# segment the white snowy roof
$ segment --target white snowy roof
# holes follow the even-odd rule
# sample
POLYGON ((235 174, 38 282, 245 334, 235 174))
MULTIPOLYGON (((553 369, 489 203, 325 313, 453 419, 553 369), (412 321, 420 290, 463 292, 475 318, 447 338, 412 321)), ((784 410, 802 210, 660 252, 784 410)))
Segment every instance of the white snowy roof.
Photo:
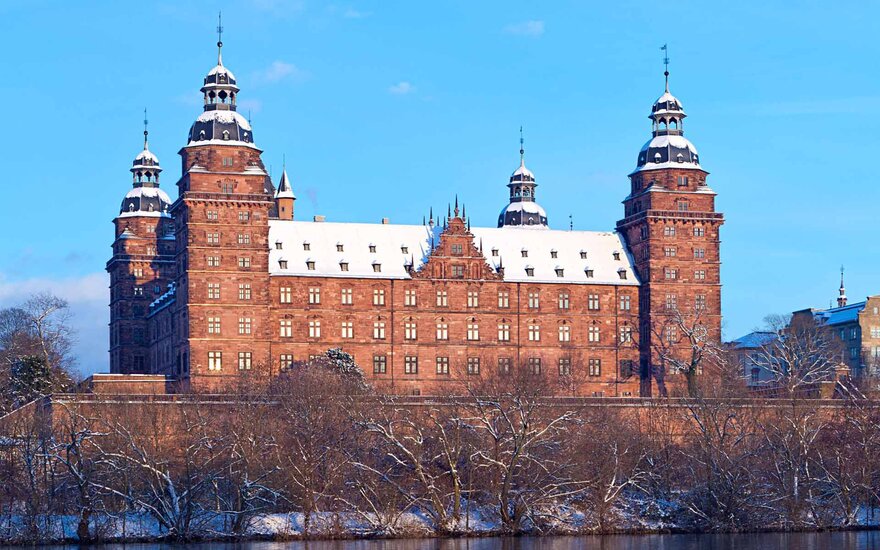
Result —
MULTIPOLYGON (((318 222, 271 220, 269 224, 270 275, 386 279, 411 279, 405 267, 413 257, 416 270, 420 269, 430 255, 432 238, 436 246, 443 228, 438 226, 318 222), (348 263, 348 271, 342 271, 340 262, 348 263), (381 271, 375 271, 374 264, 381 265, 381 271), (281 267, 281 261, 286 262, 286 268, 281 267), (314 269, 309 270, 309 263, 313 263, 314 269)), ((500 228, 473 228, 474 242, 482 250, 488 264, 496 270, 503 264, 505 281, 592 284, 639 285, 630 256, 620 235, 612 232, 568 231, 554 230, 534 231, 528 228, 507 226, 500 228), (533 270, 531 277, 526 270, 526 266, 533 270)))
POLYGON ((296 198, 292 190, 287 173, 285 168, 283 171, 275 196, 275 198, 289 198, 294 199, 296 198))
POLYGON ((142 150, 135 158, 135 162, 143 160, 150 160, 154 163, 158 165, 159 164, 159 160, 157 156, 147 149, 142 150))
POLYGON ((522 175, 529 176, 534 180, 534 175, 525 165, 523 159, 520 165, 511 176, 515 176, 522 175))
POLYGON ((214 67, 208 72, 208 77, 222 72, 227 74, 229 78, 233 80, 237 80, 232 72, 227 68, 221 64, 219 64, 214 67))
POLYGON ((698 152, 694 145, 687 139, 683 136, 679 135, 662 135, 651 138, 652 139, 645 143, 641 150, 643 152, 651 148, 665 147, 670 146, 678 148, 687 148, 694 152, 693 153, 698 154, 698 152))
POLYGON ((168 195, 164 191, 157 187, 135 187, 129 191, 125 196, 126 199, 131 198, 141 198, 139 197, 158 198, 162 202, 170 205, 172 201, 168 195))
POLYGON ((246 131, 251 131, 250 125, 245 117, 235 111, 223 110, 212 110, 203 112, 197 119, 198 122, 218 122, 224 124, 236 124, 242 129, 246 131))
POLYGON ((522 227, 533 229, 547 229, 547 225, 541 223, 540 217, 547 218, 546 212, 540 205, 535 202, 530 201, 524 202, 514 202, 510 203, 503 208, 500 214, 502 216, 509 212, 520 212, 528 214, 534 214, 539 217, 536 221, 537 223, 529 225, 523 219, 523 223, 522 227))
POLYGON ((254 149, 258 149, 254 143, 246 142, 236 140, 210 139, 212 140, 189 141, 185 147, 212 145, 217 145, 240 146, 250 147, 254 149))

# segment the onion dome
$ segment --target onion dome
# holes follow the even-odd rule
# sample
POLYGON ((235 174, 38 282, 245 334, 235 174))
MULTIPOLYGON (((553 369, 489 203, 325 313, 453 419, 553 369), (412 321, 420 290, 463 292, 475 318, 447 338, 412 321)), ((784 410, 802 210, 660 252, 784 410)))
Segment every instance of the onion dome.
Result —
POLYGON ((498 227, 513 226, 521 226, 537 228, 548 228, 546 211, 535 201, 537 184, 534 174, 525 166, 523 140, 521 135, 520 144, 520 166, 514 171, 509 180, 509 204, 504 207, 499 215, 498 222, 498 227))
POLYGON ((234 74, 222 63, 222 41, 218 41, 218 64, 210 70, 204 79, 201 90, 204 100, 204 111, 192 125, 189 133, 188 146, 211 144, 245 145, 253 147, 252 129, 247 119, 237 112, 237 96, 239 91, 234 74))
POLYGON ((146 216, 168 216, 167 211, 172 201, 168 195, 159 188, 159 180, 162 169, 157 156, 150 151, 148 145, 148 135, 146 115, 145 111, 144 148, 135 158, 131 167, 133 189, 128 192, 122 202, 120 209, 120 217, 146 216))
POLYGON ((680 101, 668 91, 668 70, 666 90, 654 103, 649 117, 652 121, 652 139, 647 142, 639 152, 636 171, 669 168, 688 168, 701 169, 698 152, 695 146, 683 136, 683 120, 687 116, 680 101))

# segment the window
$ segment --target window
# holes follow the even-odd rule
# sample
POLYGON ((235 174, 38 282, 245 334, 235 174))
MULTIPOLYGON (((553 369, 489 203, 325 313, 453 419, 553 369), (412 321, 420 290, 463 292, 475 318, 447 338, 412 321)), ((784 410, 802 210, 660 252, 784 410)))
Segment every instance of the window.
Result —
POLYGON ((287 269, 288 265, 288 261, 283 259, 278 261, 280 270, 281 269, 287 269))
POLYGON ((627 311, 631 310, 631 296, 627 295, 620 295, 620 311, 627 311))
POLYGON ((677 200, 676 203, 676 209, 681 212, 688 211, 689 209, 689 205, 688 201, 684 200, 677 200))
POLYGON ((133 288, 133 295, 136 297, 142 297, 144 294, 143 287, 139 286, 137 286, 133 288))
POLYGON ((509 291, 498 291, 498 308, 509 308, 509 291))
POLYGON ((373 306, 385 306, 385 291, 382 289, 373 289, 373 306))
POLYGON ((851 328, 850 331, 850 339, 852 339, 853 340, 858 338, 858 329, 856 328, 851 328))
POLYGON ((312 320, 308 322, 309 338, 321 338, 321 324, 320 320, 312 320))
POLYGON ((210 281, 207 285, 208 299, 220 299, 220 283, 210 283, 210 281))
POLYGON ((376 245, 372 244, 370 244, 369 247, 369 252, 371 253, 375 253, 376 251, 376 245))
POLYGON ((538 309, 540 305, 540 299, 538 291, 528 292, 528 307, 531 309, 538 309))
POLYGON ((850 357, 851 359, 855 359, 859 357, 859 349, 856 347, 851 347, 850 350, 850 357))
POLYGON ((500 357, 498 360, 498 370, 500 374, 509 374, 511 371, 511 366, 512 362, 511 358, 505 357, 500 357))
POLYGON ((491 254, 493 257, 497 257, 499 252, 497 248, 492 248, 491 250, 491 254))
POLYGON ((587 259, 587 251, 581 250, 580 253, 580 258, 583 259, 587 259))
POLYGON ((704 228, 700 226, 695 226, 697 227, 694 227, 693 233, 695 237, 703 237, 705 234, 705 230, 704 228))
POLYGON ((306 251, 310 251, 310 243, 308 242, 303 242, 303 250, 306 251))
POLYGON ((233 166, 233 157, 222 157, 222 166, 226 167, 230 167, 233 166))
POLYGON ((677 327, 673 325, 670 325, 665 328, 665 333, 666 341, 670 343, 674 343, 678 340, 677 327))
POLYGON ((451 266, 452 272, 452 277, 455 278, 463 278, 464 276, 464 266, 462 265, 456 264, 451 266))
POLYGON ((412 320, 407 320, 404 324, 405 332, 405 336, 404 336, 406 340, 417 340, 417 329, 416 322, 412 320))
POLYGON ((306 263, 307 270, 314 271, 315 269, 315 261, 313 260, 307 260, 306 263))
POLYGON ((220 267, 220 257, 218 256, 208 256, 207 259, 207 266, 210 267, 220 267))
POLYGON ((529 341, 540 341, 540 326, 536 324, 529 324, 528 327, 528 337, 529 341))
POLYGON ((246 211, 239 211, 238 214, 238 220, 241 222, 245 222, 249 221, 250 217, 250 213, 246 211))
POLYGON ((249 245, 250 243, 250 234, 246 233, 239 233, 237 236, 237 241, 239 245, 249 245))
POLYGON ((449 375, 449 357, 436 357, 436 374, 441 375, 449 375))
POLYGON ((664 247, 664 256, 667 257, 675 257, 677 254, 677 249, 674 247, 664 247))
POLYGON ((558 254, 556 250, 555 249, 550 251, 551 257, 552 258, 557 258, 558 256, 558 254))
POLYGON ((571 375, 571 359, 567 357, 563 357, 558 359, 558 365, 559 375, 564 376, 571 375))
POLYGON ((405 298, 404 303, 405 306, 413 307, 417 305, 417 297, 416 290, 412 289, 406 289, 404 297, 405 298))
POLYGON ((676 228, 673 226, 665 226, 664 229, 664 236, 667 237, 674 237, 676 234, 676 228))
POLYGON ((135 268, 134 267, 133 272, 134 277, 138 278, 143 277, 143 269, 141 268, 135 268))
POLYGON ((751 368, 751 382, 754 383, 758 383, 760 378, 760 368, 756 367, 751 368))
POLYGON ((588 309, 591 310, 596 311, 600 309, 600 299, 599 295, 595 294, 589 294, 588 297, 588 309))
POLYGON ((563 324, 558 327, 558 338, 559 342, 570 342, 571 338, 571 332, 570 328, 572 328, 567 324, 563 324))
POLYGON ((479 307, 479 296, 478 291, 474 291, 470 290, 467 294, 467 307, 472 308, 479 307))
POLYGON ((222 352, 218 351, 208 351, 208 370, 213 371, 220 371, 222 368, 222 352))
POLYGON ((287 303, 292 303, 292 287, 280 287, 280 303, 284 304, 287 303))
POLYGON ((457 244, 451 244, 451 254, 456 256, 460 256, 463 255, 463 248, 462 244, 455 243, 457 244))
POLYGON ((596 343, 600 342, 600 327, 596 325, 588 327, 588 341, 592 343, 596 343))
POLYGON ((537 357, 530 357, 528 360, 529 371, 535 375, 541 375, 541 358, 537 357))
POLYGON ((475 319, 471 319, 467 324, 467 340, 471 341, 475 341, 479 340, 479 327, 475 319))
POLYGON ((613 257, 613 258, 615 261, 619 261, 620 259, 620 253, 616 251, 612 253, 613 257))
POLYGON ((695 295, 694 306, 697 311, 704 311, 706 308, 706 296, 702 294, 695 295))
POLYGON ((337 242, 336 247, 337 252, 343 252, 344 250, 344 246, 342 243, 338 243, 337 242))
POLYGON ((341 291, 341 305, 352 305, 353 301, 352 296, 352 288, 342 288, 341 291))
POLYGON ((401 253, 404 254, 408 254, 408 247, 406 246, 401 246, 401 253))
POLYGON ((568 292, 560 292, 558 295, 558 308, 562 310, 568 310, 570 305, 570 296, 568 292))
POLYGON ((374 273, 375 272, 381 272, 381 264, 376 262, 375 261, 372 265, 374 273))
POLYGON ((374 374, 385 374, 387 370, 387 356, 383 355, 373 355, 373 370, 374 374))
POLYGON ((308 303, 312 305, 319 304, 321 303, 320 287, 310 287, 308 290, 308 303))
POLYGON ((414 356, 406 356, 404 366, 404 374, 418 374, 418 357, 414 356))
POLYGON ((677 179, 677 185, 680 187, 687 187, 688 185, 689 180, 687 176, 678 176, 677 179))
POLYGON ((249 269, 251 266, 251 258, 247 257, 239 257, 238 260, 238 264, 239 268, 245 269, 249 269))
POLYGON ((344 261, 339 263, 340 267, 340 271, 344 272, 348 272, 349 270, 349 266, 348 262, 344 262, 344 261))
POLYGON ((208 317, 208 334, 221 334, 221 321, 220 317, 208 317))
POLYGON ((588 358, 588 375, 594 377, 601 376, 601 359, 597 358, 588 358))
POLYGON ((238 321, 238 331, 239 335, 250 335, 252 332, 252 319, 249 317, 240 317, 238 321))
POLYGON ((467 375, 480 375, 480 357, 467 357, 467 375))
POLYGON ((557 276, 558 277, 564 277, 564 269, 559 267, 555 268, 555 272, 557 276))
POLYGON ((210 221, 215 221, 219 219, 219 216, 218 211, 212 210, 207 210, 206 213, 206 219, 210 221))
POLYGON ((385 321, 375 321, 373 327, 373 339, 385 339, 385 321))
POLYGON ((705 258, 705 249, 701 248, 695 248, 693 252, 694 252, 694 258, 697 259, 701 259, 705 258))
POLYGON ((283 248, 283 242, 279 241, 276 241, 275 244, 275 249, 278 250, 282 250, 283 248))
POLYGON ((534 268, 530 266, 528 266, 525 268, 526 274, 527 276, 532 277, 534 276, 534 268))
POLYGON ((673 311, 677 310, 677 294, 665 294, 665 309, 668 310, 673 311))
POLYGON ((436 305, 439 307, 448 307, 448 294, 446 290, 438 290, 436 294, 436 305))
POLYGON ((677 269, 673 268, 665 268, 664 271, 664 278, 672 280, 677 279, 677 269))
POLYGON ((522 249, 521 252, 521 256, 524 258, 528 257, 528 253, 527 249, 522 249))
POLYGON ((239 300, 250 300, 252 296, 251 287, 251 283, 239 283, 239 300))
POLYGON ((619 327, 619 335, 620 343, 632 343, 632 327, 627 325, 619 327))
POLYGON ((292 337, 292 320, 288 320, 282 319, 280 322, 280 337, 292 337))
POLYGON ((874 326, 870 327, 870 332, 871 338, 880 338, 880 327, 874 326))
POLYGON ((585 268, 585 274, 586 278, 593 278, 594 274, 594 270, 589 268, 585 268))
POLYGON ((353 338, 353 322, 349 321, 343 321, 341 324, 341 338, 345 339, 349 339, 353 338))
POLYGON ((292 365, 293 361, 293 354, 279 354, 279 370, 284 371, 288 369, 292 365))
POLYGON ((238 366, 239 370, 251 370, 252 364, 252 352, 238 352, 238 366))
POLYGON ((706 278, 706 271, 704 270, 695 270, 694 275, 694 279, 697 280, 705 280, 706 278))
POLYGON ((448 340, 448 324, 443 321, 439 321, 436 326, 436 340, 448 340))
POLYGON ((510 324, 505 322, 498 324, 498 340, 502 342, 510 341, 510 324))

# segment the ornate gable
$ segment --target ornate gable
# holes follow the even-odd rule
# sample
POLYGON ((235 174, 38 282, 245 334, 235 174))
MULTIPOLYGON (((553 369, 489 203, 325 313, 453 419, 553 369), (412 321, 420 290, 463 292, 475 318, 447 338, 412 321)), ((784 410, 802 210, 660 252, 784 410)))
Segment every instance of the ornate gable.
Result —
POLYGON ((462 217, 456 216, 449 219, 447 226, 439 236, 439 243, 434 247, 422 268, 416 273, 412 274, 414 279, 451 279, 474 280, 503 280, 502 275, 494 271, 488 264, 483 254, 474 243, 474 236, 468 229, 462 217))

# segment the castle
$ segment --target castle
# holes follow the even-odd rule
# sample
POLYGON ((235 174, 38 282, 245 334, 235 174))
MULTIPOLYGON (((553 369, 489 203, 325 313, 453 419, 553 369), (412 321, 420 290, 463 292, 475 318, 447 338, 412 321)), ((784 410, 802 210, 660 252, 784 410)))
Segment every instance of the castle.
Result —
POLYGON ((204 109, 192 125, 181 154, 182 170, 174 200, 160 188, 162 169, 144 134, 144 147, 132 164, 133 187, 124 197, 115 224, 114 252, 106 267, 111 277, 110 373, 166 375, 183 391, 208 392, 231 388, 242 375, 274 376, 295 362, 307 361, 334 347, 350 353, 376 386, 394 394, 427 395, 450 391, 468 378, 528 369, 559 382, 562 394, 595 396, 661 395, 684 375, 672 368, 670 358, 691 353, 688 327, 699 327, 709 339, 721 339, 719 229, 723 222, 695 147, 683 136, 684 109, 667 88, 651 107, 652 138, 640 149, 616 230, 603 232, 550 229, 551 218, 537 202, 535 174, 526 167, 521 146, 519 165, 509 179, 507 201, 494 228, 473 226, 460 204, 414 225, 345 223, 295 220, 295 188, 285 169, 276 187, 266 171, 249 121, 236 111, 239 89, 235 75, 222 62, 222 42, 218 42, 218 60, 203 80, 204 109))

